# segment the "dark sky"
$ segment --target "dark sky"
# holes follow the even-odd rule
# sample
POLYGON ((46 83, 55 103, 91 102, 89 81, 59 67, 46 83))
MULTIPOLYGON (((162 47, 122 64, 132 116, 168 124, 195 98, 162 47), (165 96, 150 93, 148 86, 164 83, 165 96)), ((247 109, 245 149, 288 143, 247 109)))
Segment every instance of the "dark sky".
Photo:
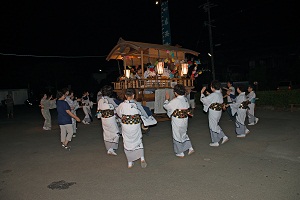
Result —
MULTIPOLYGON (((155 0, 141 0, 119 1, 115 0, 87 1, 45 1, 1 1, 1 22, 0 53, 5 54, 10 54, 48 56, 98 56, 98 58, 93 57, 79 58, 45 58, 10 56, 0 55, 0 61, 7 71, 10 78, 4 77, 1 82, 2 88, 10 80, 15 81, 14 77, 20 79, 21 75, 25 76, 21 80, 34 79, 42 72, 53 75, 74 69, 81 74, 86 71, 97 71, 100 67, 111 66, 111 62, 104 61, 106 56, 115 45, 120 36, 127 40, 161 44, 160 6, 155 5, 155 0)), ((213 41, 216 45, 215 50, 216 54, 222 54, 230 60, 258 51, 273 49, 287 48, 292 52, 299 47, 299 16, 295 0, 254 0, 250 1, 224 0, 211 0, 216 6, 211 9, 211 17, 214 21, 213 34, 213 41)), ((178 44, 185 48, 197 51, 204 55, 209 52, 208 31, 204 23, 207 19, 207 13, 199 6, 207 2, 204 0, 169 0, 169 4, 172 41, 172 45, 178 44)))

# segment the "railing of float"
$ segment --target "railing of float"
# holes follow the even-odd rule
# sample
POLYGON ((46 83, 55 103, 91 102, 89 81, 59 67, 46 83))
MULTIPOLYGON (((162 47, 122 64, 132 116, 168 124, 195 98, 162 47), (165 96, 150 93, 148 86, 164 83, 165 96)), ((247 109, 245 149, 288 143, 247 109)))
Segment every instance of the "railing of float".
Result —
POLYGON ((154 79, 149 78, 147 79, 130 79, 122 80, 117 82, 113 82, 114 86, 114 89, 117 90, 131 88, 145 88, 143 89, 150 88, 171 88, 174 86, 172 85, 181 84, 187 87, 193 87, 194 85, 193 80, 188 78, 179 78, 167 79, 163 79, 157 78, 159 79, 152 78, 154 79))

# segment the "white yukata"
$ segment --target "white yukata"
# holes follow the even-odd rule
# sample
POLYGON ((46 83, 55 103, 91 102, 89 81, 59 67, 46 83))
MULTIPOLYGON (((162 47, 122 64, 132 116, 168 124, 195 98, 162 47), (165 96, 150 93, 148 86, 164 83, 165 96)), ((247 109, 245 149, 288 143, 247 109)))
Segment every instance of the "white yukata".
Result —
POLYGON ((257 123, 258 120, 259 119, 254 116, 254 111, 255 105, 256 95, 254 91, 252 91, 246 96, 247 100, 249 100, 251 102, 248 106, 249 108, 247 113, 249 122, 249 124, 253 124, 257 123))
MULTIPOLYGON (((68 95, 65 100, 69 105, 71 109, 71 112, 75 115, 76 115, 76 111, 79 107, 79 105, 77 101, 76 100, 72 100, 68 95)), ((77 130, 76 127, 76 123, 77 123, 75 119, 73 117, 72 120, 72 124, 73 132, 73 136, 76 135, 77 130)))
POLYGON ((189 103, 188 99, 184 96, 180 95, 170 101, 166 100, 163 105, 166 110, 167 110, 167 114, 171 119, 173 141, 173 145, 174 151, 177 154, 181 154, 187 150, 191 149, 192 145, 189 136, 187 135, 188 121, 188 117, 184 118, 179 118, 172 116, 173 113, 176 109, 183 110, 189 109, 189 103))
MULTIPOLYGON (((144 149, 142 141, 141 123, 140 119, 136 121, 139 123, 129 123, 127 124, 122 122, 122 134, 124 146, 124 151, 126 155, 128 162, 132 162, 141 158, 144 157, 144 149)), ((121 119, 127 115, 128 116, 141 115, 141 113, 138 109, 136 104, 134 100, 130 101, 126 100, 120 104, 117 108, 116 111, 118 115, 121 119)))
POLYGON ((115 103, 113 99, 108 97, 109 96, 104 96, 99 99, 98 104, 98 111, 102 112, 101 117, 103 132, 103 137, 106 149, 108 150, 112 149, 114 150, 118 149, 119 137, 120 130, 117 124, 117 120, 115 114, 115 109, 118 105, 115 103), (112 116, 110 115, 106 115, 103 113, 107 110, 111 110, 112 116))
POLYGON ((83 123, 88 123, 92 122, 93 119, 92 118, 91 109, 93 105, 93 102, 90 101, 88 96, 83 96, 82 99, 83 106, 82 106, 85 116, 83 120, 83 123))
POLYGON ((245 109, 241 108, 241 106, 242 102, 246 101, 246 97, 245 92, 241 92, 236 98, 236 102, 232 104, 229 104, 230 108, 231 106, 231 110, 233 117, 236 113, 236 118, 235 122, 236 130, 235 130, 237 135, 244 135, 249 131, 246 126, 245 124, 245 120, 247 112, 247 109, 245 109))
POLYGON ((223 98, 222 94, 220 90, 214 90, 216 91, 212 93, 206 97, 205 96, 204 94, 201 94, 201 96, 200 100, 203 104, 204 108, 202 109, 206 112, 208 112, 208 118, 209 126, 211 137, 212 142, 215 143, 220 141, 225 135, 223 131, 219 125, 219 122, 222 114, 222 110, 220 110, 220 111, 209 108, 211 105, 211 104, 215 103, 222 104, 223 102, 223 98))

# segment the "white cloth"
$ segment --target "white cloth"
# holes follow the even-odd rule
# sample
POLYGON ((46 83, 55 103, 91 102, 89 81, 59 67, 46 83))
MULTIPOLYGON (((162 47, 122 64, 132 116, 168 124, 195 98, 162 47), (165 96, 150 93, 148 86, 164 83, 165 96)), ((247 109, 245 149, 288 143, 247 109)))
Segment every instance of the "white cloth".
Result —
POLYGON ((189 108, 189 104, 188 100, 185 96, 181 95, 180 95, 170 101, 166 100, 164 104, 164 107, 167 111, 167 115, 171 118, 172 132, 173 142, 174 151, 176 154, 181 153, 191 148, 192 146, 188 134, 187 136, 188 121, 188 117, 184 118, 178 118, 171 116, 173 112, 177 109, 181 109, 182 110, 187 109, 189 108))
POLYGON ((247 100, 249 100, 251 102, 248 106, 249 108, 247 113, 248 117, 249 123, 255 123, 257 119, 254 114, 255 105, 256 95, 254 91, 252 91, 246 96, 247 100))
MULTIPOLYGON (((125 150, 137 150, 143 148, 141 127, 140 123, 136 124, 126 124, 122 123, 122 132, 124 147, 125 150)), ((126 100, 120 104, 116 109, 117 114, 121 119, 122 115, 135 115, 137 114, 141 116, 141 112, 137 109, 137 107, 136 103, 126 100)))
POLYGON ((222 104, 223 103, 223 99, 222 94, 220 90, 216 90, 216 91, 212 93, 206 97, 205 96, 204 94, 201 94, 200 100, 203 104, 203 109, 206 113, 208 111, 209 107, 212 103, 218 103, 222 104))
POLYGON ((208 114, 209 127, 211 136, 212 143, 219 142, 225 135, 219 125, 219 121, 221 117, 222 113, 222 111, 216 111, 208 108, 213 103, 217 103, 221 104, 223 103, 223 99, 222 94, 220 90, 216 90, 216 91, 212 93, 206 97, 202 93, 201 96, 200 101, 202 102, 204 107, 203 109, 205 112, 209 111, 208 114))
POLYGON ((245 120, 247 112, 247 109, 245 109, 239 108, 242 102, 246 101, 246 97, 245 92, 243 92, 239 94, 236 99, 236 102, 232 104, 229 104, 231 108, 232 114, 233 115, 237 114, 236 115, 236 119, 235 123, 236 127, 236 134, 240 135, 241 134, 245 134, 247 128, 245 125, 245 120))
POLYGON ((160 114, 162 113, 166 113, 166 111, 163 106, 165 101, 165 95, 167 91, 170 95, 170 99, 174 98, 174 94, 173 89, 158 89, 156 90, 155 91, 155 100, 154 109, 154 113, 160 114))
POLYGON ((236 98, 236 101, 233 103, 228 105, 231 107, 232 115, 233 117, 237 112, 239 108, 240 110, 239 106, 240 106, 242 102, 246 101, 246 97, 245 92, 240 93, 236 98))
MULTIPOLYGON (((118 134, 120 131, 118 126, 117 124, 116 117, 115 115, 109 118, 105 118, 101 117, 103 131, 103 135, 104 141, 112 143, 118 144, 119 140, 119 138, 118 134)), ((106 96, 102 97, 101 98, 98 102, 98 110, 114 110, 114 114, 115 113, 115 109, 114 105, 109 102, 113 101, 114 100, 106 96)))

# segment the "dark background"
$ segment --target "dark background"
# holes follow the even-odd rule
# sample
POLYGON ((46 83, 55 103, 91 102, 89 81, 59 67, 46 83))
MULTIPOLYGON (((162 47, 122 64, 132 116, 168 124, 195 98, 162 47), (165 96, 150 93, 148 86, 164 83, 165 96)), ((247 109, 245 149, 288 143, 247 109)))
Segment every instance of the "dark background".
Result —
MULTIPOLYGON (((126 40, 161 44, 160 6, 155 4, 155 0, 132 0, 128 1, 103 0, 99 1, 5 1, 1 3, 1 19, 0 52, 1 72, 0 85, 1 89, 20 88, 28 88, 38 92, 45 89, 55 90, 63 87, 70 86, 78 92, 84 90, 97 91, 102 85, 116 80, 118 73, 117 61, 106 61, 105 59, 120 37, 126 40), (91 77, 93 73, 105 73, 107 78, 100 83, 91 77)), ((299 74, 299 13, 296 5, 297 1, 285 0, 268 0, 236 1, 216 0, 210 2, 216 6, 211 8, 213 38, 215 57, 216 79, 223 81, 231 80, 236 81, 259 81, 262 85, 261 89, 274 89, 279 80, 299 80, 299 74)), ((172 45, 178 44, 185 48, 200 52, 199 58, 203 64, 198 68, 211 69, 210 59, 207 55, 209 47, 208 27, 204 25, 207 20, 207 13, 201 7, 207 0, 169 0, 169 10, 171 29, 172 45)), ((212 76, 207 72, 199 76, 202 82, 209 82, 212 76)))

